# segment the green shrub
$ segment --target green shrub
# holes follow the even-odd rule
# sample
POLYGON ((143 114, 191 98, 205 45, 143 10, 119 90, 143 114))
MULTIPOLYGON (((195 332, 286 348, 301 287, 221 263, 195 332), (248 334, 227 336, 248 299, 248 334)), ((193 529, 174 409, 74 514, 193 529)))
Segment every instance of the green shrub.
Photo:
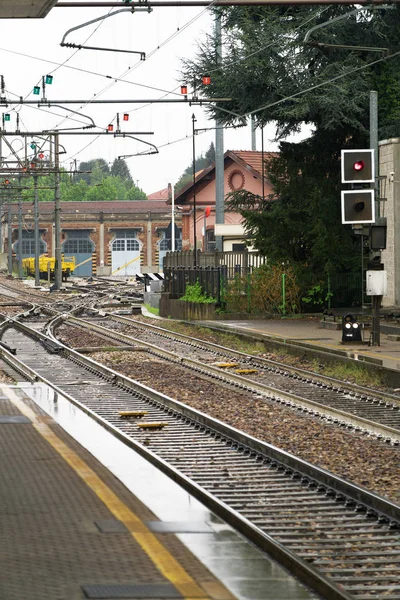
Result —
POLYGON ((187 302, 200 303, 216 303, 217 301, 216 299, 205 294, 198 280, 195 284, 190 284, 186 285, 185 294, 179 299, 187 302))

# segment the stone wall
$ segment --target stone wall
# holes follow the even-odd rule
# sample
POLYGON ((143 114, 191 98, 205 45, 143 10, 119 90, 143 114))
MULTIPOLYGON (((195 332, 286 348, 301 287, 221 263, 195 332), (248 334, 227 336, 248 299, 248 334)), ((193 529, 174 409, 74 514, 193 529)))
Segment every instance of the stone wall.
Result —
POLYGON ((386 201, 381 202, 380 213, 382 217, 386 217, 387 221, 387 244, 386 249, 382 253, 382 261, 387 272, 388 288, 387 295, 383 297, 382 306, 400 308, 400 302, 400 193, 400 138, 393 138, 379 142, 379 175, 384 178, 381 181, 381 193, 386 199, 386 201))
POLYGON ((193 320, 215 320, 215 304, 206 304, 187 302, 182 300, 170 299, 168 293, 161 293, 159 305, 160 315, 161 317, 192 321, 193 320))

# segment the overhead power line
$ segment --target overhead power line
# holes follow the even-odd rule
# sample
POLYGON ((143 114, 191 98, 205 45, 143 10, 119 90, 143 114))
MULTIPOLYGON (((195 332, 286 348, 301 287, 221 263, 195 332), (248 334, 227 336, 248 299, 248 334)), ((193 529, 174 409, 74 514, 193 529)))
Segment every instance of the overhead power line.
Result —
MULTIPOLYGON (((354 5, 354 0, 152 0, 144 2, 140 1, 129 3, 130 8, 146 6, 150 8, 163 7, 205 7, 214 6, 218 7, 235 6, 270 6, 285 5, 289 6, 298 5, 354 5)), ((120 7, 121 3, 111 2, 58 2, 54 7, 67 8, 91 8, 120 7)), ((371 0, 357 0, 357 5, 371 6, 371 0)), ((388 4, 388 0, 373 0, 373 5, 382 4, 388 4)), ((400 0, 390 0, 394 4, 400 3, 400 0)))

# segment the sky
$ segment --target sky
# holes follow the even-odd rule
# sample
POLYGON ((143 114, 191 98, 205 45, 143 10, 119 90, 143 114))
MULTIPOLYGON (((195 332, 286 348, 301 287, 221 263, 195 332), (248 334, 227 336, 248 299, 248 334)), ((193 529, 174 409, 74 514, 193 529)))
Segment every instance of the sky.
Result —
MULTIPOLYGON (((180 73, 181 59, 195 57, 198 42, 213 31, 213 20, 207 9, 196 7, 180 7, 156 8, 151 12, 123 12, 94 23, 87 23, 118 9, 94 8, 53 8, 45 19, 24 20, 20 19, 0 20, 0 73, 4 78, 6 97, 10 99, 24 98, 34 100, 33 87, 40 84, 44 75, 53 74, 53 84, 46 86, 46 98, 60 105, 66 100, 82 100, 82 104, 64 104, 65 108, 11 105, 0 110, 11 114, 11 120, 5 124, 7 132, 15 130, 17 110, 19 112, 21 130, 29 131, 84 126, 93 118, 97 132, 106 130, 109 123, 116 125, 116 114, 120 114, 120 130, 127 132, 154 132, 154 135, 134 135, 158 147, 158 154, 125 158, 135 183, 149 195, 178 180, 185 168, 191 164, 193 152, 192 131, 192 113, 196 118, 196 129, 214 127, 202 107, 185 104, 134 104, 127 101, 164 98, 180 98, 180 73), (113 49, 113 51, 74 49, 59 46, 67 31, 76 27, 80 28, 66 35, 65 42, 113 49), (121 104, 92 104, 93 100, 124 100, 121 104), (146 60, 140 60, 140 56, 130 51, 146 52, 146 60), (129 112, 129 122, 123 122, 122 115, 129 112), (116 48, 130 52, 115 52, 116 48), (79 115, 70 113, 70 109, 77 111, 79 115)), ((60 157, 63 168, 70 169, 73 164, 101 157, 111 164, 116 158, 148 151, 150 146, 132 139, 117 139, 111 136, 64 135, 60 132, 60 142, 67 152, 60 157)), ((225 129, 224 134, 224 150, 251 150, 251 132, 248 126, 240 129, 225 129)), ((195 156, 206 152, 215 137, 215 130, 195 135, 195 156)), ((273 126, 267 126, 264 131, 264 151, 276 150, 273 126)), ((261 150, 260 131, 257 135, 257 150, 261 150)), ((12 146, 20 149, 20 142, 16 140, 12 146)))

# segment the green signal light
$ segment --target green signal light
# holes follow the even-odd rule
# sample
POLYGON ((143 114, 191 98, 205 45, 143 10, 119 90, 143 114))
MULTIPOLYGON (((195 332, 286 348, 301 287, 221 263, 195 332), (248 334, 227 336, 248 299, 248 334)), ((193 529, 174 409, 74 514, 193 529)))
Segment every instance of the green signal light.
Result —
POLYGON ((46 75, 45 82, 47 84, 52 84, 53 82, 53 76, 51 75, 46 75))
POLYGON ((4 120, 6 121, 10 121, 10 117, 11 118, 9 113, 6 113, 4 116, 4 120))
POLYGON ((33 94, 35 95, 39 95, 40 93, 40 87, 38 86, 34 86, 33 90, 33 94))
POLYGON ((36 149, 36 145, 33 141, 30 145, 31 150, 32 149, 36 149))

